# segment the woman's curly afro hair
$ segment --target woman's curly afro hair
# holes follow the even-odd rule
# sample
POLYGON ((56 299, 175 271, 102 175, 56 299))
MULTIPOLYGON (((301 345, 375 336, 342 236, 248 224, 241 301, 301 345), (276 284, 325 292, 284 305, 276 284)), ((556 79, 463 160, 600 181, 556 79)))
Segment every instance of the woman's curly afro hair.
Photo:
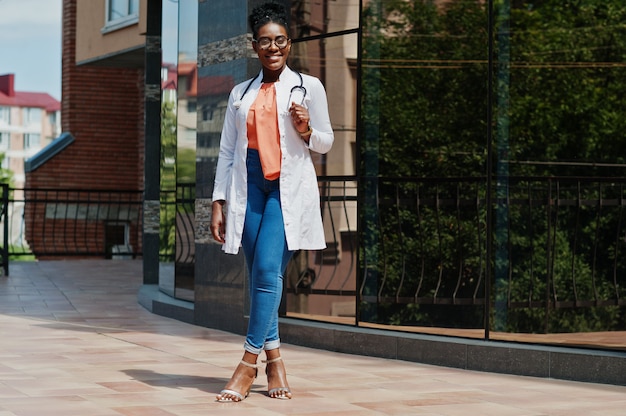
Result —
POLYGON ((287 18, 287 13, 285 7, 277 3, 271 2, 267 2, 254 8, 249 16, 249 25, 255 38, 257 37, 259 29, 267 23, 275 23, 284 27, 289 34, 289 28, 287 18))

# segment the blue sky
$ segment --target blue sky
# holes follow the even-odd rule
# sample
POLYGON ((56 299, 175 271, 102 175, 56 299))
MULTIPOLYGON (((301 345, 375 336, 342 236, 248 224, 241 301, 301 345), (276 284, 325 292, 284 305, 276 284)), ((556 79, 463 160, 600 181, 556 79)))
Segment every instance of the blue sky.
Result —
POLYGON ((15 73, 15 87, 16 91, 39 92, 45 92, 57 99, 61 100, 62 0, 0 0, 0 74, 15 73))

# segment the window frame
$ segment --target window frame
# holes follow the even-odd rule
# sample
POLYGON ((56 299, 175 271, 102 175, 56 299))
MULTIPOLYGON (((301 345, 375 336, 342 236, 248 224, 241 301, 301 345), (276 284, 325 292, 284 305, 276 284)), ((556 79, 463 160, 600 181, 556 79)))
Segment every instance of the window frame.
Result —
POLYGON ((103 34, 136 24, 139 22, 139 18, 140 0, 127 0, 127 14, 119 18, 114 19, 110 19, 111 5, 112 0, 105 0, 105 20, 104 27, 100 30, 103 34), (131 6, 132 2, 136 2, 135 12, 131 12, 131 6))
POLYGON ((41 134, 37 133, 25 133, 23 137, 23 148, 25 151, 28 150, 38 149, 41 148, 41 141, 42 139, 41 134))
POLYGON ((10 150, 10 146, 11 134, 9 131, 0 131, 0 153, 10 150))
POLYGON ((44 113, 43 109, 38 107, 24 107, 23 112, 23 125, 26 126, 35 125, 39 125, 43 122, 44 113))
POLYGON ((9 106, 0 106, 0 122, 5 122, 2 124, 10 125, 11 123, 11 107, 9 106))

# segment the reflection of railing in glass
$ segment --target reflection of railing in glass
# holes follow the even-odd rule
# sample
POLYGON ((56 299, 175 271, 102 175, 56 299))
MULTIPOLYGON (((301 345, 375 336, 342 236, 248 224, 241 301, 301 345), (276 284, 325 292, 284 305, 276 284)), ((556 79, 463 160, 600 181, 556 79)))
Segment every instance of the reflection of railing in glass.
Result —
POLYGON ((376 323, 408 326, 470 328, 484 328, 485 276, 486 267, 497 267, 496 283, 488 297, 494 310, 490 320, 503 319, 502 326, 509 332, 577 332, 620 329, 624 324, 625 289, 622 276, 626 270, 626 259, 621 253, 626 249, 624 211, 626 196, 624 181, 577 178, 512 178, 508 180, 507 200, 495 200, 493 210, 507 206, 506 229, 496 229, 493 234, 494 244, 503 246, 506 256, 489 262, 485 257, 487 234, 484 178, 377 179, 376 206, 360 210, 375 209, 376 222, 361 224, 360 234, 376 235, 377 246, 360 247, 363 277, 356 288, 357 251, 355 178, 320 179, 328 248, 320 252, 297 254, 287 270, 287 315, 352 323, 358 321, 356 300, 360 298, 359 310, 375 310, 376 323))
POLYGON ((176 212, 175 263, 175 297, 188 300, 193 301, 194 297, 195 279, 195 194, 196 190, 195 183, 177 183, 176 212))
POLYGON ((319 177, 322 211, 328 249, 314 252, 297 252, 288 266, 286 275, 287 281, 287 313, 347 317, 354 321, 356 306, 356 268, 357 264, 356 229, 356 182, 354 177, 319 177))
POLYGON ((169 263, 173 262, 175 255, 175 246, 176 200, 176 191, 172 190, 162 190, 160 192, 160 200, 159 233, 160 237, 159 252, 159 261, 169 263))
POLYGON ((624 324, 625 289, 621 277, 626 270, 624 234, 626 230, 623 215, 626 194, 624 181, 576 178, 510 178, 504 199, 496 200, 493 209, 497 211, 506 210, 505 228, 495 229, 491 238, 504 255, 487 262, 484 255, 487 236, 484 180, 477 178, 412 180, 379 178, 377 212, 378 224, 364 224, 368 232, 378 233, 378 247, 363 247, 364 263, 369 265, 362 282, 361 307, 376 310, 377 323, 465 328, 481 328, 484 324, 484 272, 486 267, 495 267, 495 283, 488 297, 494 309, 488 320, 510 332, 578 332, 620 329, 624 324), (373 264, 367 263, 370 258, 379 260, 373 264), (376 279, 374 284, 368 284, 368 279, 376 279))
POLYGON ((194 227, 195 221, 194 214, 195 192, 195 184, 179 184, 176 185, 176 191, 170 190, 161 190, 161 216, 160 220, 161 238, 161 251, 160 253, 161 261, 174 261, 177 263, 193 263, 194 259, 194 227))
POLYGON ((176 263, 194 264, 195 248, 194 242, 195 230, 195 184, 177 184, 176 213, 176 251, 175 259, 176 263))

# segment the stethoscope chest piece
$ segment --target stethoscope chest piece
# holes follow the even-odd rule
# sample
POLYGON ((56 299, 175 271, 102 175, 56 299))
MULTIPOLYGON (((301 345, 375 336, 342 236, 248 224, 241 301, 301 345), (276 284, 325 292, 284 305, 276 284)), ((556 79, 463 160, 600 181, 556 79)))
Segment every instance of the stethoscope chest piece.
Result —
POLYGON ((301 84, 302 85, 292 87, 290 91, 288 102, 288 108, 290 108, 291 104, 294 103, 301 105, 303 105, 307 92, 305 87, 301 84))

